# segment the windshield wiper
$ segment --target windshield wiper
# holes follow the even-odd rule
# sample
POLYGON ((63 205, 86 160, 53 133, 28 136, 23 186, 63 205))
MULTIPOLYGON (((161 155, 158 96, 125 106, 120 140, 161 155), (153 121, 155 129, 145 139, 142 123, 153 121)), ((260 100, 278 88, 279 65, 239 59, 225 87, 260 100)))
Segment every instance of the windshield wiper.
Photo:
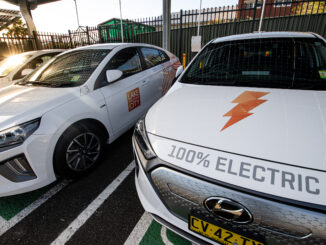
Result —
POLYGON ((32 81, 21 81, 16 83, 18 85, 27 85, 38 86, 55 87, 64 87, 62 86, 70 87, 75 86, 74 83, 70 82, 48 82, 32 81))
POLYGON ((15 84, 20 85, 28 85, 37 86, 41 86, 52 87, 52 84, 47 82, 30 81, 29 81, 22 81, 15 84))

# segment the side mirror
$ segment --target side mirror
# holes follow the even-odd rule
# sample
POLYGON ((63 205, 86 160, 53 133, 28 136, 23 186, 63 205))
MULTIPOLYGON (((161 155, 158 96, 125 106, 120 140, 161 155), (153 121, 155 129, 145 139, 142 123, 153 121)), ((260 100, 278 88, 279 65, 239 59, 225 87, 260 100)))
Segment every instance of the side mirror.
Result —
POLYGON ((35 70, 33 69, 25 68, 27 69, 23 69, 21 73, 21 76, 25 76, 29 74, 35 70))
POLYGON ((111 83, 117 80, 122 77, 123 73, 122 71, 118 70, 107 70, 106 73, 107 82, 110 83, 111 83))
POLYGON ((175 75, 175 78, 179 77, 180 75, 183 71, 183 66, 182 65, 178 67, 175 75))

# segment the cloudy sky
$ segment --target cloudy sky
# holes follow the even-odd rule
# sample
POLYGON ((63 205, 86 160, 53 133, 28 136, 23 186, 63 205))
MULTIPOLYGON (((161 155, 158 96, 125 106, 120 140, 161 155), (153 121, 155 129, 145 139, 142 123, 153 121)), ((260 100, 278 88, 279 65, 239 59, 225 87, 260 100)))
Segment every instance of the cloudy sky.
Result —
MULTIPOLYGON (((77 28, 77 24, 74 0, 60 0, 60 1, 48 4, 41 5, 31 12, 38 31, 55 32, 67 32, 68 29, 73 30, 77 28)), ((83 26, 95 26, 100 23, 114 17, 119 17, 119 0, 77 0, 80 23, 83 26)), ((158 16, 162 14, 162 0, 121 0, 122 4, 122 12, 123 18, 129 19, 158 16)), ((198 9, 200 4, 200 0, 171 0, 171 12, 177 12, 181 9, 185 10, 194 9, 198 9)), ((203 0, 202 4, 203 8, 223 6, 237 4, 238 0, 203 0)), ((0 8, 9 9, 19 9, 18 7, 0 0, 0 8)))

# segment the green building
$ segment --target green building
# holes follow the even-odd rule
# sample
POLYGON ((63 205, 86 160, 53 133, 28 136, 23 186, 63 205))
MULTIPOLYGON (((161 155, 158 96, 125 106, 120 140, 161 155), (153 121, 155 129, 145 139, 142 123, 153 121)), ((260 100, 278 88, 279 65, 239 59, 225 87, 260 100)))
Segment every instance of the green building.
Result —
MULTIPOLYGON (((99 24, 98 25, 100 33, 101 38, 103 42, 108 42, 121 41, 121 28, 120 19, 116 18, 113 18, 99 24)), ((130 42, 138 40, 137 39, 137 35, 155 31, 155 27, 154 26, 146 25, 141 23, 128 20, 122 20, 123 29, 124 33, 124 38, 126 42, 130 42)))

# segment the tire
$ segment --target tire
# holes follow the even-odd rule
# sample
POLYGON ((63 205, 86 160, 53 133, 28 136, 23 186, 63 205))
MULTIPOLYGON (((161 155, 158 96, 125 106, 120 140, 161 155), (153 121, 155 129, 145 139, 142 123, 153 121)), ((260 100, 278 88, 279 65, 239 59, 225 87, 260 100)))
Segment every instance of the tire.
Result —
POLYGON ((62 135, 59 139, 56 145, 54 153, 53 160, 54 171, 57 176, 68 179, 74 179, 82 177, 91 172, 98 164, 101 158, 105 141, 104 133, 100 129, 95 126, 91 124, 77 124, 69 127, 62 135))

